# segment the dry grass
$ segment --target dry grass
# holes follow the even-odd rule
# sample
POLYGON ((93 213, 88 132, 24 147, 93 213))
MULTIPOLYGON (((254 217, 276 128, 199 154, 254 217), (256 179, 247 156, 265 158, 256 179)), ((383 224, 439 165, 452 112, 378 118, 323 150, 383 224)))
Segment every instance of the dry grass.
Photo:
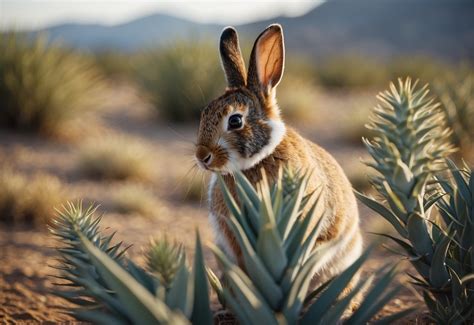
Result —
POLYGON ((54 176, 45 174, 37 174, 30 178, 13 170, 12 168, 3 166, 0 171, 0 220, 9 223, 17 224, 22 223, 36 225, 44 225, 54 212, 54 208, 66 201, 67 197, 63 186, 58 178, 54 176))
POLYGON ((344 107, 344 113, 341 117, 340 122, 342 126, 340 135, 340 139, 345 142, 356 145, 362 145, 362 138, 371 138, 373 134, 371 130, 367 129, 365 125, 369 122, 370 110, 376 105, 371 95, 363 96, 365 95, 354 95, 350 102, 347 103, 348 107, 344 107))
POLYGON ((142 142, 131 140, 123 136, 107 136, 99 140, 94 140, 86 143, 80 151, 78 159, 78 168, 83 175, 91 178, 105 180, 126 180, 149 181, 152 177, 151 161, 146 147, 142 142))
POLYGON ((24 34, 8 32, 0 35, 0 99, 2 106, 0 113, 0 124, 4 127, 25 131, 50 135, 64 134, 79 117, 84 117, 84 112, 97 106, 100 101, 101 92, 104 88, 103 79, 91 59, 83 55, 61 47, 55 43, 48 44, 45 38, 30 39, 24 34))
POLYGON ((122 214, 138 214, 147 217, 152 217, 157 211, 157 205, 154 193, 150 189, 138 184, 126 184, 126 185, 119 187, 112 197, 112 206, 115 211, 122 214))
POLYGON ((206 202, 207 198, 208 173, 202 174, 201 172, 193 175, 187 175, 179 177, 177 182, 178 186, 177 190, 178 192, 178 197, 184 201, 192 203, 199 203, 206 202))
POLYGON ((153 104, 162 118, 175 122, 185 122, 194 121, 199 118, 201 109, 212 99, 225 89, 224 73, 221 70, 218 54, 213 43, 199 42, 200 43, 176 42, 165 48, 150 51, 137 59, 136 67, 138 80, 149 96, 153 104))
POLYGON ((321 102, 318 96, 318 89, 313 84, 310 79, 292 76, 286 77, 277 91, 277 97, 279 106, 285 119, 294 122, 298 122, 305 121, 314 116, 321 102))

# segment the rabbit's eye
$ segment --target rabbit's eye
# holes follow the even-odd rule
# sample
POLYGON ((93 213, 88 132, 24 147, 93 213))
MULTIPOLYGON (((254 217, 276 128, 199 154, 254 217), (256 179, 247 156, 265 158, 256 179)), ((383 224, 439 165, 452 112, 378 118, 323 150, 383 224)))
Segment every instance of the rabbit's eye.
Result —
POLYGON ((241 128, 243 124, 242 115, 238 114, 234 114, 229 117, 228 124, 228 130, 233 130, 241 128))

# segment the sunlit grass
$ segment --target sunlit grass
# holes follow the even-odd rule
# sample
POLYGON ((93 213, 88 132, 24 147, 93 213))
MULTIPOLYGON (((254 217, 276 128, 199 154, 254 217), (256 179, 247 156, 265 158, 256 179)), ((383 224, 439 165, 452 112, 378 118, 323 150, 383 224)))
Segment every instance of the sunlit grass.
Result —
POLYGON ((160 116, 164 119, 176 122, 194 121, 198 120, 202 108, 225 88, 224 77, 221 68, 217 48, 211 44, 201 43, 177 42, 163 49, 153 50, 142 55, 136 63, 138 80, 147 93, 160 116))
POLYGON ((31 40, 22 34, 13 32, 0 34, 0 101, 2 106, 0 110, 0 124, 4 127, 50 135, 64 132, 78 116, 84 116, 84 112, 98 105, 101 92, 104 85, 100 75, 91 60, 85 56, 61 47, 54 43, 47 43, 46 39, 42 37, 31 40))
POLYGON ((54 212, 54 208, 58 207, 68 199, 65 188, 57 177, 46 174, 37 174, 29 177, 12 169, 11 167, 3 166, 0 169, 0 221, 12 224, 20 224, 45 225, 54 212))
POLYGON ((99 180, 129 180, 148 181, 153 177, 152 168, 152 163, 148 153, 147 148, 143 143, 129 139, 123 136, 115 136, 109 135, 104 138, 91 140, 85 144, 80 150, 78 158, 78 169, 84 176, 99 180))
POLYGON ((126 184, 118 188, 114 193, 112 197, 112 208, 119 213, 124 214, 138 214, 147 217, 152 217, 156 213, 157 209, 156 199, 154 193, 148 188, 138 184, 126 184))

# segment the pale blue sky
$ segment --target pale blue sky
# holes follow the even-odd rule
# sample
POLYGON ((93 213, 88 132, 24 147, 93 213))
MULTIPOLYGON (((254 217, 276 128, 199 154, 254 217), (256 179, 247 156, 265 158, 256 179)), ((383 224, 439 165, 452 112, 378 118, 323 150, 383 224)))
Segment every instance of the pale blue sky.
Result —
POLYGON ((323 0, 263 1, 259 0, 225 1, 210 1, 130 0, 61 0, 0 0, 0 28, 39 28, 54 24, 74 21, 79 22, 98 23, 111 25, 127 21, 137 17, 157 12, 167 13, 201 22, 213 22, 225 24, 238 24, 279 15, 298 16, 313 8, 323 0))

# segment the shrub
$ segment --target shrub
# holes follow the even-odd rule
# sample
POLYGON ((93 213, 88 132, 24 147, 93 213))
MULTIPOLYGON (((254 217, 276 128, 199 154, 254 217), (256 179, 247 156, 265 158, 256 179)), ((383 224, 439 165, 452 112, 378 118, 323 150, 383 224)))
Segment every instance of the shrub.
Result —
POLYGON ((150 217, 154 215, 156 209, 156 205, 154 193, 150 190, 142 186, 134 184, 131 184, 119 187, 113 195, 112 200, 113 209, 120 213, 126 214, 133 213, 137 213, 143 216, 150 217))
POLYGON ((126 54, 108 50, 94 52, 94 59, 97 66, 103 73, 106 76, 113 79, 133 79, 134 75, 133 70, 133 66, 134 54, 126 54))
POLYGON ((106 137, 86 143, 80 151, 78 159, 78 168, 84 175, 89 177, 110 180, 131 180, 148 181, 152 176, 151 161, 147 153, 146 146, 140 142, 131 140, 121 136, 106 136, 106 137))
POLYGON ((358 55, 350 55, 348 54, 328 59, 316 67, 316 80, 322 85, 328 88, 365 88, 377 86, 388 79, 387 71, 383 63, 372 60, 368 60, 368 59, 358 55))
POLYGON ((435 85, 435 89, 445 111, 446 112, 448 124, 453 131, 452 141, 460 148, 462 153, 467 157, 474 153, 474 74, 470 73, 465 76, 460 76, 446 75, 443 80, 438 80, 435 85))
POLYGON ((307 121, 316 115, 320 101, 318 91, 311 79, 298 77, 290 75, 285 77, 282 83, 278 88, 277 94, 278 104, 285 119, 295 122, 302 122, 307 121))
POLYGON ((403 56, 401 57, 395 58, 389 61, 387 65, 388 77, 381 86, 385 85, 390 80, 394 80, 400 77, 416 76, 422 81, 426 83, 431 83, 439 78, 453 72, 457 72, 457 67, 448 65, 442 62, 436 60, 431 57, 421 56, 403 56))
POLYGON ((215 47, 206 43, 191 43, 182 41, 171 45, 161 50, 150 51, 142 55, 137 64, 137 74, 139 80, 149 95, 153 104, 163 118, 176 122, 194 121, 199 119, 201 109, 225 87, 223 74, 217 52, 215 47))
POLYGON ((3 166, 0 171, 0 221, 17 224, 22 223, 37 225, 43 225, 47 222, 55 207, 61 204, 67 199, 63 187, 58 179, 54 176, 43 174, 38 174, 30 178, 7 167, 3 166))
POLYGON ((342 140, 355 145, 362 145, 362 138, 366 138, 372 136, 373 134, 366 126, 368 120, 368 116, 370 112, 366 107, 372 105, 373 100, 369 100, 368 96, 358 96, 354 95, 346 105, 346 110, 343 115, 339 117, 340 122, 343 127, 339 130, 340 134, 339 135, 342 140))
POLYGON ((449 140, 451 132, 446 125, 445 114, 434 100, 428 97, 428 86, 418 88, 408 80, 399 82, 398 89, 391 83, 390 90, 378 95, 381 102, 374 110, 372 120, 369 126, 375 133, 375 138, 364 141, 373 160, 367 164, 377 170, 377 175, 369 177, 375 189, 381 197, 380 201, 358 193, 360 200, 389 221, 397 232, 398 236, 380 234, 394 240, 403 250, 418 273, 417 276, 410 275, 415 285, 421 288, 432 319, 439 324, 470 324, 474 319, 474 254, 474 225, 474 179, 469 169, 460 170, 453 164, 448 162, 452 176, 452 180, 444 180, 442 171, 447 167, 445 159, 454 150, 449 140), (442 217, 436 219, 436 212, 442 217))
POLYGON ((323 86, 327 88, 350 88, 359 89, 379 87, 398 77, 416 76, 426 82, 432 82, 440 77, 452 73, 459 73, 458 67, 449 65, 438 61, 430 57, 418 56, 404 56, 396 57, 385 62, 377 61, 372 58, 350 53, 325 59, 321 64, 317 64, 315 70, 315 79, 323 86))
POLYGON ((61 47, 54 43, 49 45, 43 36, 30 41, 25 35, 13 32, 0 34, 0 100, 2 104, 0 108, 0 125, 11 128, 46 134, 55 134, 66 128, 67 124, 96 104, 102 85, 101 77, 90 60, 83 56, 61 47))

